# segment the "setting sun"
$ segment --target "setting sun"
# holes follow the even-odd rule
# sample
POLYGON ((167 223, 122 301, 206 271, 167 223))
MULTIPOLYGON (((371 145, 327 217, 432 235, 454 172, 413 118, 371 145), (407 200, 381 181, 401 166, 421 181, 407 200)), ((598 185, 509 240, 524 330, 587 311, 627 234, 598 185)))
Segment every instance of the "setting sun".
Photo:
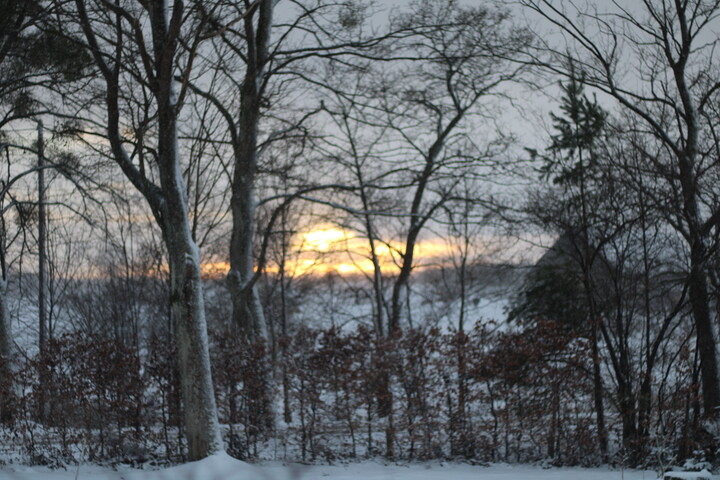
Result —
POLYGON ((301 242, 304 250, 312 250, 322 252, 328 252, 340 243, 348 240, 354 238, 354 235, 342 230, 335 228, 314 230, 301 235, 302 240, 301 242))
MULTIPOLYGON (((368 241, 354 232, 333 226, 320 225, 315 228, 299 235, 297 240, 292 247, 296 253, 295 258, 286 264, 286 268, 296 274, 323 274, 334 272, 344 275, 349 275, 372 272, 374 268, 368 241)), ((434 263, 447 256, 449 252, 448 245, 440 239, 421 241, 416 246, 416 256, 421 263, 434 263)), ((376 241, 375 250, 380 267, 387 273, 396 272, 399 254, 404 249, 402 244, 394 242, 387 244, 376 241)))
MULTIPOLYGON (((374 268, 368 241, 351 231, 325 225, 321 225, 306 232, 300 233, 291 245, 285 265, 286 273, 294 275, 324 275, 330 273, 337 273, 341 275, 353 275, 372 272, 374 268)), ((451 250, 447 243, 438 238, 417 242, 415 249, 415 256, 418 266, 441 263, 447 260, 451 250)), ((394 242, 389 244, 376 242, 375 250, 380 268, 387 274, 397 273, 399 257, 404 245, 394 242)), ((209 277, 224 275, 229 269, 229 263, 222 261, 210 261, 202 264, 202 275, 209 277)), ((276 274, 280 267, 269 261, 265 267, 265 271, 276 274)))

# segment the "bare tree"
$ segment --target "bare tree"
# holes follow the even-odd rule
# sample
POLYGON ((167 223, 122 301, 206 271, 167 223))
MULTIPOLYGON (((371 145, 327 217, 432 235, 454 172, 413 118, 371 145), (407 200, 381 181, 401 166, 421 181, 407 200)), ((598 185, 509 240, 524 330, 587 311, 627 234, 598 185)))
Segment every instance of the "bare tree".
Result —
MULTIPOLYGON (((313 105, 291 100, 304 90, 314 87, 320 80, 309 72, 322 68, 323 63, 343 63, 357 55, 369 54, 367 50, 393 34, 370 35, 360 32, 360 26, 366 19, 365 7, 361 3, 311 2, 260 0, 251 5, 246 3, 249 14, 243 19, 241 28, 220 28, 229 21, 218 21, 218 33, 213 39, 213 52, 207 55, 213 79, 205 84, 198 82, 191 84, 193 92, 213 104, 227 125, 226 142, 230 145, 231 197, 230 201, 233 223, 229 254, 230 264, 228 280, 233 302, 233 319, 249 339, 267 339, 267 325, 256 289, 258 278, 254 253, 258 176, 263 164, 263 154, 274 143, 306 135, 305 122, 319 110, 313 105), (275 19, 274 13, 280 4, 285 18, 275 19)), ((233 19, 240 5, 229 5, 222 12, 233 19)), ((299 189, 308 187, 306 181, 299 189)))
POLYGON ((210 366, 200 271, 200 251, 192 237, 186 189, 183 179, 178 136, 178 126, 188 79, 191 74, 198 46, 206 33, 207 27, 200 2, 185 3, 160 0, 149 2, 78 1, 68 14, 80 29, 102 80, 103 109, 105 117, 105 132, 94 130, 94 134, 103 136, 109 144, 111 156, 131 183, 142 193, 160 229, 167 252, 170 275, 171 318, 178 347, 179 367, 185 411, 185 423, 190 459, 198 459, 222 450, 210 366), (126 107, 139 113, 132 138, 127 136, 128 121, 124 116, 126 107))
MULTIPOLYGON (((408 303, 410 277, 418 263, 415 257, 422 235, 451 201, 460 197, 460 178, 482 178, 484 168, 501 167, 500 157, 510 140, 502 135, 483 135, 481 140, 470 133, 480 128, 482 117, 492 110, 494 97, 502 95, 503 87, 520 76, 526 67, 512 61, 528 47, 531 40, 526 32, 513 26, 509 13, 495 6, 465 7, 455 2, 424 1, 392 20, 394 30, 409 33, 386 44, 389 53, 385 62, 368 62, 358 74, 341 77, 334 70, 333 95, 325 107, 340 134, 327 139, 327 159, 343 166, 343 181, 356 186, 345 202, 345 209, 369 243, 369 257, 373 264, 374 320, 379 336, 396 336, 409 321, 408 303), (396 265, 396 275, 383 265, 377 253, 380 246, 389 251, 396 265), (391 292, 385 292, 386 281, 391 292)), ((394 434, 392 424, 392 396, 386 379, 381 381, 380 408, 382 416, 388 416, 387 455, 394 455, 394 434)), ((490 204, 490 199, 475 195, 471 202, 490 204)))
MULTIPOLYGON (((60 166, 47 161, 44 150, 43 127, 38 117, 55 110, 42 103, 40 90, 50 97, 47 87, 56 86, 74 78, 82 68, 84 56, 63 41, 63 37, 50 20, 50 5, 40 1, 20 1, 8 0, 0 3, 0 142, 7 161, 6 170, 0 184, 0 268, 2 275, 0 290, 0 354, 3 358, 2 383, 9 388, 11 383, 9 365, 12 344, 7 306, 8 249, 17 237, 8 231, 7 214, 15 210, 21 227, 18 232, 26 233, 25 227, 33 223, 30 218, 37 211, 40 238, 44 236, 45 188, 43 180, 46 169, 60 166), (31 172, 38 176, 38 195, 34 202, 14 196, 14 191, 31 172), (38 120, 37 141, 34 147, 27 145, 27 136, 13 131, 18 125, 25 133, 32 118, 38 120), (19 157, 33 153, 38 163, 33 167, 25 166, 19 157), (55 55, 49 57, 46 53, 48 48, 55 49, 55 55)), ((44 343, 46 321, 43 295, 39 296, 39 344, 44 343)), ((40 255, 40 277, 44 278, 44 256, 40 255)), ((3 397, 2 418, 7 419, 6 397, 3 397)))
POLYGON ((719 84, 715 81, 706 81, 718 67, 715 52, 718 40, 711 30, 716 23, 720 7, 716 2, 697 0, 684 2, 667 0, 648 0, 624 7, 615 1, 607 12, 594 8, 566 10, 551 0, 523 0, 523 5, 540 15, 565 35, 568 44, 557 47, 545 42, 543 51, 550 54, 550 59, 538 59, 538 63, 555 73, 568 76, 582 74, 584 83, 607 94, 641 123, 642 127, 662 145, 665 161, 646 151, 646 162, 672 173, 667 179, 676 197, 676 208, 669 220, 686 241, 689 252, 689 297, 697 332, 697 346, 701 357, 704 413, 707 417, 716 418, 720 404, 720 383, 717 364, 717 327, 713 325, 708 289, 708 255, 710 234, 719 227, 720 212, 716 205, 707 203, 708 188, 705 181, 708 162, 712 161, 713 153, 706 148, 709 140, 707 123, 700 114, 706 104, 716 96, 719 84), (637 69, 634 75, 626 71, 630 65, 637 69))
POLYGON ((33 224, 34 202, 24 202, 13 195, 12 188, 24 178, 36 173, 40 167, 34 166, 17 173, 11 173, 9 157, 9 146, 5 146, 5 151, 7 155, 6 176, 0 180, 0 323, 0 382, 2 386, 0 396, 0 417, 1 421, 8 421, 12 413, 9 394, 12 388, 12 376, 11 363, 14 350, 10 319, 8 308, 8 253, 10 246, 18 240, 22 241, 23 231, 26 227, 33 224), (15 222, 18 228, 13 233, 8 216, 12 211, 16 211, 15 222))

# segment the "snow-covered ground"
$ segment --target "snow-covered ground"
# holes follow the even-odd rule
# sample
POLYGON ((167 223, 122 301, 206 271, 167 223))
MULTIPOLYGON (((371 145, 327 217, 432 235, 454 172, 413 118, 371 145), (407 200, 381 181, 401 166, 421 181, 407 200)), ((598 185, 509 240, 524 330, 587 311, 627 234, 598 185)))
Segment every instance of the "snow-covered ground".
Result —
POLYGON ((0 466, 0 479, 5 480, 197 480, 485 480, 656 480, 657 474, 651 471, 569 468, 559 468, 545 469, 534 466, 493 465, 488 467, 451 463, 414 463, 407 465, 385 465, 375 462, 364 462, 345 465, 317 466, 270 464, 255 466, 236 460, 224 453, 201 461, 155 471, 120 468, 116 471, 95 466, 70 467, 66 470, 49 470, 45 468, 17 466, 0 466))

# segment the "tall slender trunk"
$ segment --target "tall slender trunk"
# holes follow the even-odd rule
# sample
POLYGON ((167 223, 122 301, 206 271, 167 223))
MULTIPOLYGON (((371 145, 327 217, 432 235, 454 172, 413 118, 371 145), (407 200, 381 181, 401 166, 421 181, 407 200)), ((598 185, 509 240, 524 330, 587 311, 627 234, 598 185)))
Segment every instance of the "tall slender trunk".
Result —
POLYGON ((560 393, 559 382, 554 381, 551 386, 551 421, 548 436, 547 454, 549 459, 554 460, 557 454, 558 435, 559 425, 560 393))
POLYGON ((464 332, 464 327, 466 311, 467 295, 467 264, 469 253, 469 234, 467 231, 467 225, 465 225, 464 244, 461 254, 462 255, 459 273, 460 289, 460 309, 458 323, 458 328, 459 332, 464 332))
MULTIPOLYGON (((385 330, 384 315, 383 316, 385 301, 384 303, 383 280, 382 269, 377 252, 375 229, 370 214, 365 214, 363 219, 366 233, 368 237, 368 243, 370 251, 373 268, 373 283, 374 305, 375 312, 374 319, 376 335, 381 336, 386 334, 385 330)), ((368 212, 371 210, 370 204, 366 190, 362 172, 358 165, 356 172, 361 187, 360 192, 361 199, 364 211, 368 212)))
POLYGON ((689 128, 688 145, 679 159, 679 178, 682 189, 684 212, 689 239, 690 265, 688 290, 690 304, 696 329, 696 341, 700 359, 701 377, 703 396, 703 417, 714 419, 718 418, 720 403, 720 380, 717 361, 717 338, 710 309, 710 299, 708 291, 706 264, 707 251, 699 214, 697 185, 694 175, 697 135, 694 128, 689 128))
POLYGON ((678 169, 683 201, 683 212, 686 219, 690 245, 690 273, 689 296, 696 327, 697 344, 700 355, 704 408, 703 414, 706 418, 717 419, 719 414, 720 400, 720 380, 718 376, 717 353, 716 347, 717 339, 710 312, 706 270, 706 237, 699 207, 698 176, 696 169, 700 131, 696 101, 691 91, 692 81, 687 80, 691 73, 686 71, 693 48, 694 35, 689 34, 694 20, 689 15, 688 4, 675 3, 681 39, 680 47, 676 60, 667 52, 682 108, 682 117, 685 123, 684 142, 678 153, 678 169))
POLYGON ((251 283, 254 275, 254 244, 256 203, 255 198, 255 178, 259 162, 258 134, 260 118, 260 109, 263 93, 271 30, 274 0, 261 0, 257 25, 253 21, 254 15, 245 16, 244 23, 248 45, 247 60, 247 71, 241 87, 241 101, 236 140, 234 146, 235 167, 232 184, 231 209, 233 222, 230 244, 230 271, 228 275, 230 291, 233 298, 233 320, 247 338, 252 341, 267 339, 267 327, 261 302, 254 283, 251 283))
POLYGON ((163 237, 167 248, 170 274, 170 312, 178 349, 178 355, 189 459, 196 460, 223 450, 218 421, 211 372, 202 285, 200 275, 200 252, 191 235, 186 195, 181 173, 178 147, 175 96, 171 86, 164 104, 159 105, 159 169, 161 186, 164 196, 162 222, 163 237))
POLYGON ((46 237, 46 217, 45 194, 44 165, 45 161, 44 156, 44 130, 42 121, 38 119, 38 133, 37 137, 38 147, 38 249, 38 290, 39 348, 42 350, 47 337, 47 311, 46 306, 47 302, 46 298, 47 290, 46 269, 47 261, 46 246, 47 242, 46 237))
MULTIPOLYGON (((593 371, 593 396, 596 419, 596 423, 600 453, 604 461, 607 457, 608 449, 608 439, 605 421, 603 394, 603 388, 599 350, 597 329, 597 325, 593 324, 591 328, 591 340, 593 371)), ((593 320, 595 323, 597 320, 593 320)))
POLYGON ((652 402, 652 368, 655 367, 648 364, 645 374, 638 393, 638 427, 639 449, 643 450, 646 448, 649 438, 651 414, 652 402))
MULTIPOLYGON (((233 142, 234 168, 231 191, 232 232, 230 242, 228 283, 232 298, 233 322, 240 330, 242 336, 250 343, 268 341, 267 323, 256 285, 254 252, 256 203, 255 198, 255 180, 259 159, 258 135, 265 78, 268 59, 274 0, 260 0, 256 25, 254 21, 255 14, 247 15, 243 20, 247 43, 246 72, 240 91, 240 109, 233 142)), ((270 368, 257 370, 258 381, 253 383, 252 391, 248 393, 261 411, 254 416, 258 423, 252 427, 260 431, 268 431, 272 426, 270 391, 270 368)), ((269 363, 271 359, 257 361, 269 363)))
MULTIPOLYGON (((689 297, 696 328, 696 341, 700 358, 701 376, 703 395, 703 413, 706 418, 717 418, 720 401, 720 388, 718 376, 717 354, 715 336, 710 313, 706 278, 704 270, 692 264, 690 275, 689 297)), ((695 254, 691 253, 691 257, 695 258, 695 254)))
POLYGON ((630 466, 635 466, 639 459, 638 454, 637 431, 637 422, 636 405, 632 390, 632 386, 625 377, 618 387, 619 404, 622 423, 622 436, 623 446, 629 458, 630 466))
POLYGON ((231 208, 233 219, 232 233, 230 244, 230 270, 228 276, 228 282, 232 300, 233 311, 232 315, 234 324, 239 328, 243 336, 250 341, 267 340, 267 328, 263 309, 256 286, 250 284, 254 276, 254 236, 255 230, 254 167, 237 164, 232 190, 231 208))
POLYGON ((474 453, 475 445, 471 443, 471 438, 468 431, 467 404, 468 390, 468 377, 466 355, 466 351, 468 344, 468 338, 462 328, 456 335, 456 357, 458 373, 457 384, 457 391, 458 399, 456 412, 450 412, 451 416, 451 433, 453 440, 451 444, 451 452, 453 456, 463 456, 470 459, 474 453))
POLYGON ((642 240, 643 270, 643 279, 644 287, 643 297, 645 316, 644 342, 646 363, 645 370, 638 394, 638 435, 639 443, 638 447, 640 454, 644 455, 649 438, 651 412, 652 404, 652 376, 654 368, 654 355, 651 343, 651 323, 650 276, 651 266, 647 233, 648 233, 647 210, 645 199, 643 181, 641 176, 640 181, 639 198, 642 240))
POLYGON ((290 385, 288 371, 288 321, 287 298, 286 270, 288 245, 287 238, 287 210, 283 209, 281 216, 281 244, 280 281, 281 304, 280 319, 281 336, 282 340, 280 347, 281 351, 282 384, 283 398, 283 415, 285 423, 289 425, 292 421, 292 412, 290 404, 290 385))
POLYGON ((608 445, 608 437, 605 420, 601 363, 599 348, 598 328, 603 320, 598 313, 598 309, 594 298, 595 292, 593 288, 592 274, 594 265, 590 242, 589 219, 586 191, 585 165, 583 155, 583 149, 578 150, 580 170, 580 179, 579 183, 582 221, 582 251, 581 266, 583 277, 583 283, 592 325, 590 326, 593 369, 593 392, 599 448, 602 460, 607 461, 608 445))
MULTIPOLYGON (((374 229, 370 218, 366 215, 365 220, 365 224, 370 250, 373 267, 373 283, 374 305, 375 313, 374 318, 375 330, 377 334, 381 336, 385 334, 385 327, 383 319, 384 303, 383 280, 382 272, 380 262, 377 253, 374 229)), ((366 211, 370 208, 365 198, 364 189, 361 194, 363 197, 363 207, 366 211)))
MULTIPOLYGON (((45 162, 44 143, 44 127, 42 121, 38 119, 38 132, 37 136, 38 148, 38 261, 38 321, 39 333, 38 344, 40 355, 44 352, 47 335, 47 301, 46 297, 47 291, 47 256, 46 249, 47 241, 46 222, 45 189, 44 166, 45 162)), ((37 413, 39 421, 44 421, 47 415, 47 409, 45 391, 47 380, 43 369, 41 369, 40 388, 38 394, 37 413)))
POLYGON ((2 278, 0 278, 0 423, 6 423, 10 422, 13 416, 12 394, 13 386, 12 361, 12 341, 10 319, 7 306, 7 280, 5 272, 4 257, 0 262, 2 262, 2 278))
MULTIPOLYGON (((233 251, 230 271, 228 276, 233 309, 233 322, 240 329, 242 336, 252 342, 267 339, 267 331, 264 313, 258 292, 255 286, 246 288, 253 276, 253 267, 247 268, 243 265, 253 264, 253 260, 248 258, 252 253, 252 247, 247 245, 248 241, 239 237, 252 236, 252 232, 245 231, 240 234, 234 235, 231 244, 235 247, 233 251)), ((239 226, 238 230, 243 229, 239 226)))
MULTIPOLYGON (((178 115, 181 107, 178 103, 172 62, 179 40, 171 36, 168 21, 168 0, 155 0, 151 7, 151 19, 157 86, 154 92, 158 107, 158 171, 163 200, 160 204, 160 222, 167 251, 170 274, 170 313, 178 349, 178 359, 189 459, 196 460, 218 452, 223 449, 210 366, 209 346, 205 316, 202 285, 200 277, 200 250, 192 238, 186 190, 182 176, 178 136, 178 115)), ((183 8, 181 4, 173 4, 173 18, 183 8)))
POLYGON ((124 9, 119 0, 115 1, 115 48, 103 51, 96 32, 95 19, 89 15, 84 0, 75 0, 76 15, 87 41, 89 51, 105 82, 105 104, 107 115, 107 134, 113 158, 128 179, 143 194, 162 232, 164 245, 167 250, 170 281, 169 314, 178 351, 178 367, 185 414, 185 433, 187 438, 189 459, 196 460, 223 450, 211 374, 207 330, 204 312, 203 292, 200 277, 200 252, 192 237, 188 214, 187 195, 182 175, 178 139, 178 118, 181 108, 175 88, 176 58, 183 22, 187 18, 184 3, 165 0, 149 0, 143 3, 144 8, 139 15, 148 15, 144 18, 133 18, 141 24, 147 20, 152 37, 152 49, 146 47, 143 37, 126 37, 123 22, 134 13, 124 9), (157 169, 160 185, 154 183, 146 176, 143 162, 137 167, 126 150, 121 119, 121 71, 128 61, 125 57, 124 42, 136 42, 140 52, 153 52, 143 58, 143 65, 157 108, 157 169))

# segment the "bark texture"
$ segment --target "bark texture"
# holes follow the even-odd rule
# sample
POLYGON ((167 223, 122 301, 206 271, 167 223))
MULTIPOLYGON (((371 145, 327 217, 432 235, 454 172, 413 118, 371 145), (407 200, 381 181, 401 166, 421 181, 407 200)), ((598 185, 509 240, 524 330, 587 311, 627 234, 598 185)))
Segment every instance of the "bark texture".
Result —
POLYGON ((163 234, 169 257, 171 314, 178 350, 181 383, 188 443, 188 454, 192 461, 222 450, 222 446, 211 374, 209 351, 200 269, 200 256, 198 246, 193 242, 190 230, 184 184, 180 170, 176 122, 171 93, 166 113, 160 117, 160 145, 159 149, 161 161, 160 178, 165 200, 163 204, 163 234))
POLYGON ((211 374, 202 286, 200 278, 200 252, 192 238, 187 203, 187 195, 181 171, 180 153, 178 143, 178 121, 181 105, 175 90, 176 59, 183 22, 188 19, 183 3, 164 0, 153 0, 143 3, 152 37, 152 46, 147 46, 142 36, 134 36, 146 77, 153 80, 149 83, 157 110, 157 167, 159 185, 154 184, 133 162, 125 148, 122 132, 120 100, 121 96, 120 67, 129 60, 123 57, 122 43, 130 40, 124 37, 122 19, 129 19, 131 23, 147 20, 134 17, 135 13, 116 5, 117 22, 113 25, 116 45, 113 52, 103 52, 99 44, 96 28, 108 29, 108 25, 96 25, 97 19, 88 17, 86 6, 87 0, 76 0, 77 11, 89 48, 106 86, 107 134, 113 158, 133 184, 145 197, 161 230, 168 257, 170 276, 170 315, 178 350, 180 379, 184 409, 189 460, 197 460, 223 450, 211 374))
POLYGON ((7 306, 7 281, 4 275, 4 265, 3 267, 3 278, 0 279, 0 422, 5 423, 9 422, 12 418, 13 414, 12 399, 12 387, 13 383, 12 366, 12 339, 10 319, 7 306))
POLYGON ((255 218, 256 203, 255 196, 255 178, 259 160, 258 133, 261 114, 260 110, 269 55, 268 49, 271 35, 274 0, 262 0, 258 9, 258 20, 256 25, 253 14, 246 16, 244 21, 248 47, 247 58, 247 70, 241 89, 241 102, 238 126, 238 136, 234 146, 235 166, 232 185, 231 208, 233 223, 230 250, 230 271, 228 275, 229 286, 233 301, 233 321, 250 341, 267 340, 267 328, 264 314, 254 281, 254 254, 255 218))

